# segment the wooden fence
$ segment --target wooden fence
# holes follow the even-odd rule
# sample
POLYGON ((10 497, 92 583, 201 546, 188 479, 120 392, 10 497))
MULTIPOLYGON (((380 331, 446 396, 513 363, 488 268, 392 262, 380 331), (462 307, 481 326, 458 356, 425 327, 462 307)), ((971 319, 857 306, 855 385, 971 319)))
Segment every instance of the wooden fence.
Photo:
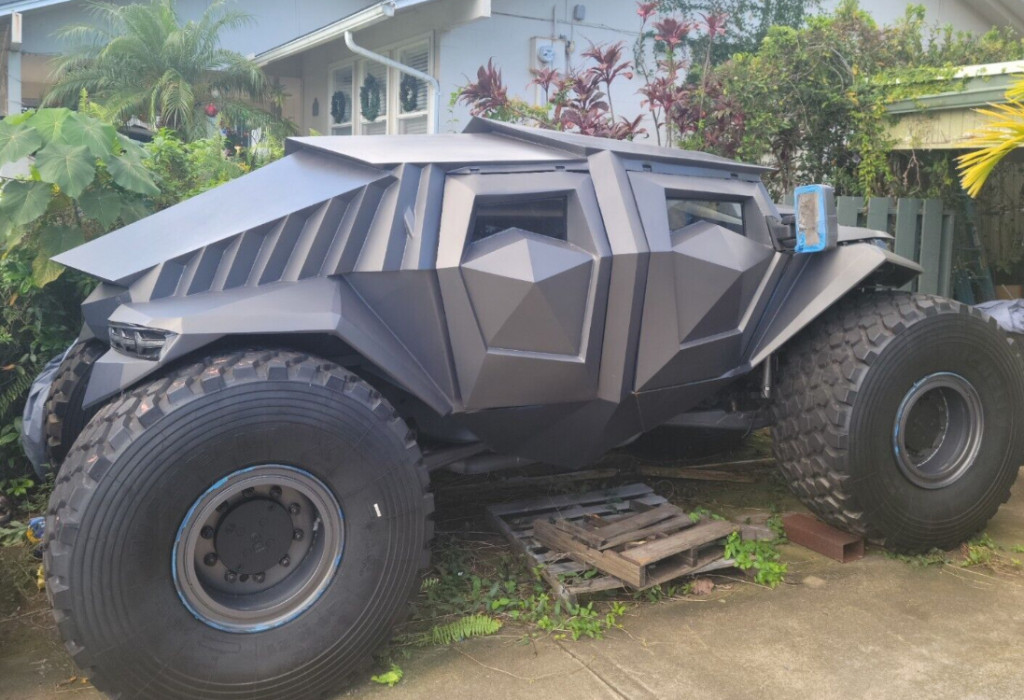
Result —
POLYGON ((954 214, 944 210, 942 201, 938 199, 901 198, 897 200, 881 197, 872 198, 841 196, 836 201, 838 224, 848 226, 859 226, 888 232, 895 236, 894 252, 915 261, 924 268, 924 272, 909 288, 922 292, 950 296, 954 229, 954 214))

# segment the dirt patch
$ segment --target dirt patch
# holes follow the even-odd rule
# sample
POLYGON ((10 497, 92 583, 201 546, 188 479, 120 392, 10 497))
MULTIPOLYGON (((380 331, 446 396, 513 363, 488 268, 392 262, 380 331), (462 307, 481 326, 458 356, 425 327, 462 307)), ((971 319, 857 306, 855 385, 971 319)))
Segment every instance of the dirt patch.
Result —
POLYGON ((13 698, 34 699, 50 698, 72 694, 76 697, 91 697, 96 691, 79 677, 60 640, 45 594, 37 589, 36 578, 39 561, 33 557, 28 547, 0 547, 0 676, 3 680, 0 695, 13 698))

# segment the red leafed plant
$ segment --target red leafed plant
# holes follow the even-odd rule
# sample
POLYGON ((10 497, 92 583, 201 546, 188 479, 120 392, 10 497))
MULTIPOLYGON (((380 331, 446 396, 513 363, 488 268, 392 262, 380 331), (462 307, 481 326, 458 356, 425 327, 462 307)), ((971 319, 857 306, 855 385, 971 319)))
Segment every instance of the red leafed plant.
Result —
POLYGON ((737 101, 729 96, 712 71, 711 52, 716 38, 726 34, 726 14, 700 14, 700 21, 660 14, 658 2, 639 2, 636 9, 641 21, 640 37, 634 49, 636 63, 624 57, 624 43, 590 45, 581 55, 587 63, 563 73, 551 68, 536 70, 530 84, 543 90, 545 105, 536 106, 509 95, 500 71, 491 60, 477 71, 477 80, 463 87, 457 100, 468 105, 473 115, 532 124, 547 128, 618 139, 632 139, 648 132, 642 125, 649 116, 657 142, 671 144, 712 150, 725 155, 734 155, 742 139, 745 116, 737 101), (648 113, 629 117, 617 117, 611 98, 614 85, 639 75, 639 94, 648 113), (701 71, 690 71, 694 57, 687 55, 688 38, 696 33, 706 34, 706 51, 699 64, 701 71))

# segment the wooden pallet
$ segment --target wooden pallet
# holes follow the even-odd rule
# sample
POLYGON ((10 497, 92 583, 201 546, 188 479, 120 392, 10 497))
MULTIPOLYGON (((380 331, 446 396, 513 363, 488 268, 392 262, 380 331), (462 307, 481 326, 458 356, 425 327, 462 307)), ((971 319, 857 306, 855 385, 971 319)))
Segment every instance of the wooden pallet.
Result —
POLYGON ((684 575, 692 575, 732 566, 733 562, 724 558, 720 541, 733 531, 744 530, 744 537, 761 537, 766 534, 757 528, 745 528, 725 521, 701 520, 695 523, 687 514, 658 495, 647 485, 638 483, 588 493, 530 499, 488 506, 487 520, 506 536, 515 547, 524 554, 561 599, 575 604, 579 596, 600 591, 624 588, 642 590, 684 575), (593 567, 604 575, 585 578, 578 576, 593 567))

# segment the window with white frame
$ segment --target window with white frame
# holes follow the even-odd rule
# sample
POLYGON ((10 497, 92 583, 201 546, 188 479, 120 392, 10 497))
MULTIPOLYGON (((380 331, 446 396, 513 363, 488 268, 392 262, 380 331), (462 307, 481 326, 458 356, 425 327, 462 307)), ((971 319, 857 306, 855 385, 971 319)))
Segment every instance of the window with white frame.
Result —
MULTIPOLYGON (((330 133, 336 135, 369 134, 426 134, 430 129, 432 110, 428 84, 422 80, 367 59, 359 59, 336 64, 330 69, 330 133)), ((423 40, 415 43, 378 51, 382 54, 420 71, 429 72, 431 65, 431 46, 429 41, 423 40)))

